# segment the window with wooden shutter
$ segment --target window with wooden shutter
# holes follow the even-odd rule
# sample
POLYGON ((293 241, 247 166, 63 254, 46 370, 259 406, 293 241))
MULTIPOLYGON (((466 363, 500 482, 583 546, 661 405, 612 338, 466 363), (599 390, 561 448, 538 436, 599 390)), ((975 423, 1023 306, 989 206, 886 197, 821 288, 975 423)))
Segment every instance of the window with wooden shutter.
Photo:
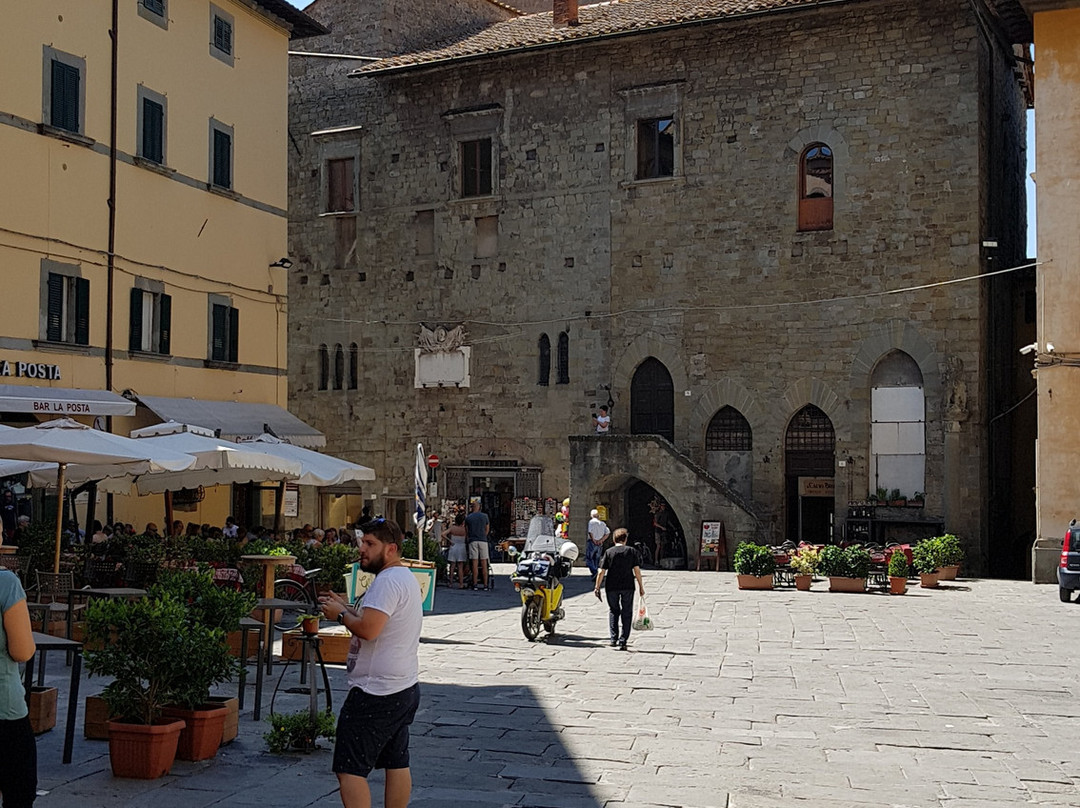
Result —
POLYGON ((329 356, 327 344, 320 344, 318 351, 319 372, 318 381, 318 390, 323 391, 327 390, 329 385, 329 356))
POLYGON ((171 296, 167 294, 160 294, 158 297, 159 316, 158 321, 158 351, 160 354, 167 355, 171 354, 171 296))
POLYGON ((129 339, 129 351, 141 351, 145 350, 143 346, 143 311, 144 293, 142 289, 132 288, 130 296, 129 339))
POLYGON ((235 363, 238 362, 238 343, 239 321, 239 314, 238 309, 229 307, 228 312, 228 361, 235 363))
POLYGON ((80 72, 77 67, 65 63, 57 59, 52 59, 51 110, 50 123, 53 127, 74 133, 80 133, 79 107, 80 91, 80 72))
POLYGON ((74 329, 74 343, 80 345, 89 345, 90 312, 89 280, 84 278, 74 278, 74 329))
POLYGON ((228 316, 229 306, 214 304, 212 310, 212 324, 211 359, 217 361, 228 361, 228 347, 227 343, 228 337, 228 316))
POLYGON ((232 54, 233 44, 233 29, 232 22, 219 15, 215 14, 213 24, 213 43, 215 48, 225 54, 232 54))
POLYGON ((342 390, 344 383, 345 361, 343 348, 341 344, 335 345, 333 390, 342 390))
POLYGON ((141 157, 152 162, 159 164, 164 163, 164 109, 163 105, 149 98, 142 98, 142 128, 141 157))
POLYGON ((49 273, 47 281, 46 340, 53 342, 62 342, 65 338, 64 328, 65 290, 65 276, 57 274, 49 273))
POLYGON ((148 291, 138 287, 131 289, 130 302, 129 331, 129 350, 133 352, 169 354, 171 350, 171 297, 163 293, 148 291))
POLYGON ((349 378, 348 389, 353 390, 358 389, 358 347, 356 343, 351 343, 349 350, 349 378))
POLYGON ((551 350, 550 339, 547 334, 541 334, 538 343, 538 375, 537 384, 540 386, 548 386, 550 380, 551 358, 551 350))
POLYGON ((353 157, 329 160, 327 164, 328 182, 328 191, 327 212, 355 212, 355 162, 353 157))
POLYGON ((219 128, 214 128, 212 144, 212 176, 211 181, 214 186, 226 189, 232 189, 232 136, 228 133, 219 128))

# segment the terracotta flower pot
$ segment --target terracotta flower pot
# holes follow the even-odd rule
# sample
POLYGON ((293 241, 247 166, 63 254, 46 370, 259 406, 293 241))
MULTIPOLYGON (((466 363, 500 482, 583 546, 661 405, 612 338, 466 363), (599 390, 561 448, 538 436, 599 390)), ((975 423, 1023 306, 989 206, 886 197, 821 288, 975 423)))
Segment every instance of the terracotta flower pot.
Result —
POLYGON ((938 571, 938 581, 955 580, 957 576, 959 568, 959 565, 950 565, 941 567, 938 571))
POLYGON ((209 705, 220 706, 226 708, 226 716, 224 722, 223 733, 221 741, 222 746, 227 745, 237 737, 238 733, 238 717, 239 705, 238 698, 234 696, 209 696, 207 702, 209 705))
POLYGON ((931 573, 920 573, 920 588, 937 588, 939 583, 939 572, 936 571, 931 573))
POLYGON ((758 576, 738 574, 737 577, 738 588, 750 590, 771 590, 773 587, 773 575, 758 576))
POLYGON ((308 617, 301 620, 301 631, 305 634, 311 636, 319 634, 319 618, 315 617, 308 617))
POLYGON ((890 594, 897 595, 901 595, 906 593, 907 583, 907 578, 903 576, 890 576, 890 594))
POLYGON ((178 740, 185 723, 179 720, 150 725, 127 724, 112 719, 108 722, 110 761, 114 776, 139 779, 156 779, 168 773, 175 759, 178 740))
POLYGON ((829 577, 830 585, 829 592, 865 592, 866 578, 829 577))
POLYGON ((813 579, 813 575, 795 575, 794 578, 796 589, 800 591, 810 591, 813 579))
POLYGON ((222 742, 225 721, 228 710, 223 704, 206 704, 195 710, 187 710, 176 707, 170 707, 165 709, 162 717, 182 720, 186 723, 179 736, 176 753, 176 759, 187 761, 196 761, 210 759, 216 756, 217 751, 222 742))

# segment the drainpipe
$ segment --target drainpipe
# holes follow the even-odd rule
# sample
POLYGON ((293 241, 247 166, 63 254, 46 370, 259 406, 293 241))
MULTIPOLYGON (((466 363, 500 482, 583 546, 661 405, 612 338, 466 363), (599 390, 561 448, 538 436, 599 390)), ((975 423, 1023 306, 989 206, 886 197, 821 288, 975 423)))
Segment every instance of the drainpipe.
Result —
MULTIPOLYGON (((112 0, 112 17, 110 34, 111 44, 110 116, 108 222, 107 285, 105 355, 105 389, 111 392, 113 388, 113 364, 114 284, 116 217, 117 124, 118 52, 118 34, 119 0, 112 0)), ((107 494, 106 515, 108 523, 112 523, 114 518, 113 495, 107 494)), ((106 432, 113 433, 112 415, 106 417, 106 432)), ((96 498, 96 485, 90 495, 96 498)), ((88 523, 87 532, 93 526, 88 523)))

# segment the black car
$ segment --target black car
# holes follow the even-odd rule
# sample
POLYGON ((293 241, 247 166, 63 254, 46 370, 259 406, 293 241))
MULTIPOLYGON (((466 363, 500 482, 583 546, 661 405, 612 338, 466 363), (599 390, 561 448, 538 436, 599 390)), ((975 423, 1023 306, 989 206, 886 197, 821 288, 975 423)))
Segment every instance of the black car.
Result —
POLYGON ((1064 602, 1069 602, 1073 590, 1080 589, 1080 527, 1075 519, 1070 522, 1069 527, 1065 534, 1057 573, 1058 577, 1060 600, 1064 602))

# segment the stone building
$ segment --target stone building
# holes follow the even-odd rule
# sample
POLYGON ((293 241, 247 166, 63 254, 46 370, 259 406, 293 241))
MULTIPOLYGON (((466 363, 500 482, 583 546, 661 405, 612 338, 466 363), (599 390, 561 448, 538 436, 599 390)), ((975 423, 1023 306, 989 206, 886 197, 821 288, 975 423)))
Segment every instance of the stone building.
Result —
POLYGON ((334 452, 374 467, 385 486, 377 509, 404 518, 412 498, 412 458, 417 441, 441 455, 440 496, 481 496, 500 536, 510 530, 510 498, 571 496, 572 537, 582 541, 589 508, 598 502, 637 539, 652 541, 649 501, 666 498, 693 558, 702 521, 724 521, 729 546, 744 538, 818 540, 868 535, 881 541, 948 530, 963 536, 974 568, 988 570, 1015 538, 990 531, 990 501, 1012 501, 1013 419, 996 417, 1011 400, 1021 279, 1007 273, 993 286, 981 273, 1024 264, 1024 55, 1031 28, 1013 0, 844 1, 634 0, 592 5, 556 0, 552 10, 528 14, 482 0, 443 3, 316 0, 306 11, 333 31, 309 49, 369 59, 294 57, 291 64, 290 401, 292 410, 330 435, 334 452), (873 508, 874 520, 849 520, 849 506, 878 492, 922 496, 922 507, 873 508), (589 416, 611 404, 613 435, 596 436, 589 416))

